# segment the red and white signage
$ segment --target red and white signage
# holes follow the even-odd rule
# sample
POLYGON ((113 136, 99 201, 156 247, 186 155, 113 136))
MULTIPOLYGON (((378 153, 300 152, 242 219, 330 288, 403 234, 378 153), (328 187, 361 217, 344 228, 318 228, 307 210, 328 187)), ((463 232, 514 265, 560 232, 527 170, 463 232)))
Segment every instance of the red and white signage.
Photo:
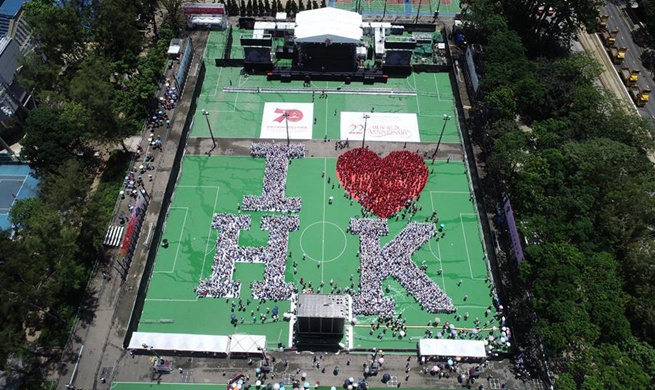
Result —
POLYGON ((287 139, 287 124, 290 139, 312 139, 313 117, 313 103, 265 103, 262 119, 260 138, 265 139, 287 139))
POLYGON ((416 114, 410 113, 391 113, 341 112, 340 123, 340 132, 341 140, 362 140, 365 126, 366 128, 366 140, 375 141, 400 142, 420 142, 420 137, 417 118, 416 114))

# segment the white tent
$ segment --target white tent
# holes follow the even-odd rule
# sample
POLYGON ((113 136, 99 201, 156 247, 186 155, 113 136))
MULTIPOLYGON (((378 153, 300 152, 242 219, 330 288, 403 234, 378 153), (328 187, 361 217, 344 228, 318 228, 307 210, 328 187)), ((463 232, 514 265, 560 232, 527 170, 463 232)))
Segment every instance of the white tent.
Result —
POLYGON ((299 12, 296 17, 295 41, 299 43, 340 43, 357 44, 361 43, 363 32, 361 27, 362 23, 362 16, 357 13, 329 7, 306 11, 299 12))
POLYGON ((254 354, 259 353, 266 348, 266 336, 259 335, 233 334, 231 338, 229 349, 229 354, 254 354))
POLYGON ((482 359, 487 357, 484 341, 470 340, 431 339, 421 339, 419 342, 419 355, 427 357, 435 356, 446 357, 452 357, 473 358, 482 359))
POLYGON ((130 341, 128 348, 135 350, 152 348, 157 351, 166 351, 215 353, 228 354, 229 337, 225 336, 203 335, 162 333, 140 332, 134 332, 130 341))

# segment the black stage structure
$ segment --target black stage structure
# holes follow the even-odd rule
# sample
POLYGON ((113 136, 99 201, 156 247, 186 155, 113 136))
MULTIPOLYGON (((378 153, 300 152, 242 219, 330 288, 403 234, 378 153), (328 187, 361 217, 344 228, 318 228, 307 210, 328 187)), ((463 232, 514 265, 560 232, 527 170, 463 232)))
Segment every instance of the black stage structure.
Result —
POLYGON ((424 37, 428 37, 428 46, 437 44, 430 40, 431 35, 418 33, 435 31, 435 24, 392 24, 388 22, 362 22, 362 15, 352 12, 328 7, 298 13, 294 22, 283 20, 273 22, 267 21, 253 23, 252 18, 243 18, 241 25, 253 28, 253 34, 242 34, 240 40, 244 55, 243 64, 245 73, 266 75, 268 80, 287 82, 302 80, 308 84, 312 81, 323 81, 360 82, 367 84, 386 83, 389 77, 406 77, 414 71, 425 72, 437 72, 448 71, 447 63, 437 64, 428 58, 434 50, 423 50, 418 45, 426 45, 424 37), (403 36, 403 32, 410 32, 412 37, 403 36))

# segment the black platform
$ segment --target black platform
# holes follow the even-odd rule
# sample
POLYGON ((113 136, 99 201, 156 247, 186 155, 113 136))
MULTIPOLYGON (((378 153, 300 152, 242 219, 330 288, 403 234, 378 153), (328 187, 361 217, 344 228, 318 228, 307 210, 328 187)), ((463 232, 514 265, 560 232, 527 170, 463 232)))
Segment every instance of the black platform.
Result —
POLYGON ((293 80, 331 81, 350 82, 363 82, 364 84, 383 83, 387 82, 388 76, 382 70, 376 69, 360 69, 350 72, 325 72, 315 71, 297 70, 290 68, 276 68, 267 73, 267 79, 270 81, 278 81, 289 82, 293 80))

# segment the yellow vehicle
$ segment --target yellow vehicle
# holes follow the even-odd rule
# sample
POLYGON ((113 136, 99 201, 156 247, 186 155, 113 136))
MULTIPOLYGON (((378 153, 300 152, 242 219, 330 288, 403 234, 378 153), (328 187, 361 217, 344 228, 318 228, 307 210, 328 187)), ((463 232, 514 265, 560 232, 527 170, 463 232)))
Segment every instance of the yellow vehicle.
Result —
POLYGON ((640 70, 636 69, 632 69, 632 70, 628 67, 621 67, 619 74, 624 84, 629 87, 636 84, 638 80, 639 76, 640 70))
POLYGON ((637 107, 643 107, 647 104, 649 100, 649 96, 652 91, 650 88, 641 89, 638 85, 634 85, 627 88, 633 101, 637 107))
POLYGON ((615 45, 616 41, 616 36, 620 30, 616 29, 610 31, 605 28, 600 31, 601 40, 602 40, 604 45, 608 48, 615 45))
POLYGON ((625 53, 627 52, 628 48, 626 47, 621 47, 617 48, 617 47, 612 46, 608 48, 608 53, 614 65, 619 65, 624 61, 625 57, 625 53))
POLYGON ((607 14, 602 14, 597 17, 597 21, 596 30, 597 32, 601 32, 607 28, 607 21, 611 15, 607 14))

